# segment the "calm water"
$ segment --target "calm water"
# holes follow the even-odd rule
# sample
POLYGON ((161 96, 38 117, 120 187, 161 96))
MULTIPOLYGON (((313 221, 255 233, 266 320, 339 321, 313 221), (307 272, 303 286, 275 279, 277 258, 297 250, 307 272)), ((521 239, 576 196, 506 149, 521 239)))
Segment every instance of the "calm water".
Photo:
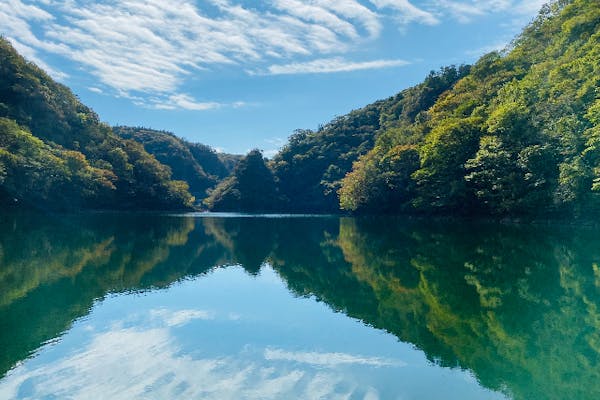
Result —
POLYGON ((359 219, 328 217, 262 217, 118 215, 105 214, 72 217, 0 216, 0 399, 291 399, 600 399, 600 231, 592 228, 503 226, 494 224, 409 222, 399 219, 359 219))

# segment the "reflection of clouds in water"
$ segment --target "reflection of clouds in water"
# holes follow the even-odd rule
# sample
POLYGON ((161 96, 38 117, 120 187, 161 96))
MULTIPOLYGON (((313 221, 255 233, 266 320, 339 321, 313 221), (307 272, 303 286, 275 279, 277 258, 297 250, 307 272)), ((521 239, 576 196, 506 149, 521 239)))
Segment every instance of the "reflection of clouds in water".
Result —
POLYGON ((370 366, 390 365, 388 360, 369 358, 340 353, 288 352, 276 349, 265 349, 264 359, 252 359, 252 351, 213 359, 197 359, 181 353, 172 334, 172 327, 179 327, 192 320, 214 318, 214 313, 194 310, 171 311, 164 309, 150 310, 150 319, 162 318, 163 326, 142 330, 134 328, 123 328, 121 323, 114 324, 112 330, 95 335, 87 346, 74 354, 69 354, 50 364, 34 367, 25 364, 12 371, 0 385, 0 398, 10 399, 14 398, 33 399, 49 397, 79 399, 137 399, 193 398, 220 399, 325 398, 329 399, 348 398, 355 394, 369 395, 368 398, 377 398, 374 388, 360 388, 332 368, 341 364, 354 364, 370 366), (290 361, 331 369, 301 368, 288 362, 290 361))
POLYGON ((182 326, 194 320, 211 320, 215 319, 215 313, 213 312, 201 310, 185 310, 173 311, 166 309, 155 309, 150 311, 150 317, 161 319, 168 327, 177 327, 182 326))
POLYGON ((292 361, 317 366, 327 366, 332 367, 344 364, 350 364, 371 366, 375 367, 392 366, 401 367, 407 364, 403 362, 375 357, 365 357, 344 353, 329 353, 307 352, 290 352, 279 349, 266 349, 264 355, 266 360, 272 360, 292 361))

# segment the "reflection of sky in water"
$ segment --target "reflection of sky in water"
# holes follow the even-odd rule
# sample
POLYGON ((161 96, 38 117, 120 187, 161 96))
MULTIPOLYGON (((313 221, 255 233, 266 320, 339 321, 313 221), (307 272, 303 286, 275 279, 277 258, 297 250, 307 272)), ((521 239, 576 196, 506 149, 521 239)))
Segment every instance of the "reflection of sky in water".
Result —
POLYGON ((421 399, 434 398, 457 399, 495 399, 503 396, 481 388, 468 372, 433 366, 421 352, 381 331, 375 330, 330 309, 313 299, 293 298, 271 268, 264 268, 259 277, 250 277, 239 267, 217 270, 208 276, 178 284, 169 289, 147 293, 112 296, 96 306, 90 315, 76 324, 59 342, 47 345, 35 358, 25 361, 0 382, 0 398, 93 399, 165 399, 169 398, 238 399, 300 398, 307 399, 421 399))

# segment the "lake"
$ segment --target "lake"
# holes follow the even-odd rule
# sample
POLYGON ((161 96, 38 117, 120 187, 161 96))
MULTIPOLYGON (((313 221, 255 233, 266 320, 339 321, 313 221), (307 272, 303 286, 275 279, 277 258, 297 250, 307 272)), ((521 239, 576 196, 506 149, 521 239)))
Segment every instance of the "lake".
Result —
POLYGON ((50 216, 15 214, 0 216, 0 399, 425 399, 600 399, 600 229, 555 225, 533 226, 461 221, 420 221, 397 218, 364 218, 293 216, 94 214, 50 216))

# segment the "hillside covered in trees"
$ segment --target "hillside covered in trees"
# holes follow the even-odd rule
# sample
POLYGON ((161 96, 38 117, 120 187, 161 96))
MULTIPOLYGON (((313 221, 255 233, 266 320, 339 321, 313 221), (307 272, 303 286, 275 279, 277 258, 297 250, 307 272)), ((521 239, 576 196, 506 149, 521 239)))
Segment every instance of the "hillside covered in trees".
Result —
POLYGON ((222 159, 206 146, 187 144, 181 146, 183 154, 178 160, 176 152, 182 141, 164 133, 152 139, 153 146, 140 139, 143 134, 134 129, 119 128, 117 134, 108 126, 100 122, 98 116, 89 108, 82 104, 68 88, 56 82, 39 68, 19 55, 6 39, 0 38, 0 205, 24 205, 46 210, 107 209, 147 210, 158 209, 190 209, 195 201, 187 188, 192 187, 195 195, 205 196, 205 190, 227 174, 235 162, 234 158, 222 159), (160 149, 161 143, 168 143, 167 149, 160 149))
POLYGON ((204 199, 207 195, 207 190, 213 187, 231 173, 241 156, 222 153, 218 153, 210 147, 204 144, 188 142, 169 132, 137 127, 118 126, 113 128, 114 133, 125 139, 130 139, 142 144, 145 150, 152 155, 160 162, 171 169, 173 179, 184 181, 188 183, 190 193, 198 200, 204 199))
POLYGON ((267 164, 260 150, 254 149, 241 159, 230 176, 219 184, 210 194, 204 203, 210 210, 222 212, 238 212, 242 211, 263 212, 271 212, 279 210, 281 206, 281 200, 278 193, 273 173, 267 164))
MULTIPOLYGON (((274 200, 257 208, 231 204, 231 198, 221 199, 225 193, 232 193, 225 188, 230 187, 231 180, 223 181, 207 200, 208 208, 216 210, 256 211, 275 210, 290 212, 340 212, 338 193, 344 177, 351 169, 354 162, 373 148, 377 137, 381 132, 411 125, 420 113, 432 106, 437 98, 470 70, 468 66, 456 67, 452 66, 430 73, 423 83, 403 91, 387 99, 376 102, 337 118, 315 131, 299 129, 290 137, 288 143, 267 164, 270 168, 275 179, 275 189, 274 200)), ((248 156, 257 157, 255 149, 248 156)), ((260 187, 264 182, 255 186, 260 187)))
POLYGON ((448 67, 429 74, 423 82, 392 97, 339 117, 315 131, 299 130, 291 136, 289 142, 270 162, 277 186, 278 209, 297 212, 333 212, 341 209, 358 213, 402 213, 483 215, 578 214, 600 211, 600 47, 600 9, 596 0, 558 0, 544 6, 536 19, 503 51, 486 54, 472 66, 448 67))
POLYGON ((185 209, 202 201, 208 209, 223 211, 252 211, 452 214, 459 215, 587 215, 600 212, 600 9, 596 0, 556 0, 543 7, 537 18, 503 51, 488 53, 471 66, 451 66, 429 73, 423 82, 390 97, 339 117, 315 130, 298 130, 270 161, 254 150, 245 158, 218 154, 207 146, 189 143, 168 132, 136 128, 106 126, 64 86, 53 81, 47 74, 17 54, 6 40, 0 39, 0 203, 5 204, 28 204, 47 209, 185 209))
POLYGON ((539 15, 503 53, 493 52, 483 57, 470 69, 470 73, 457 82, 409 126, 386 130, 379 135, 373 149, 355 163, 351 172, 343 180, 339 193, 342 208, 357 212, 390 211, 414 211, 440 213, 480 213, 496 215, 565 212, 597 211, 599 205, 600 151, 600 8, 595 0, 561 0, 545 6, 539 15))
POLYGON ((436 72, 431 72, 423 83, 403 91, 387 99, 379 101, 335 119, 321 127, 316 131, 298 130, 290 137, 289 141, 273 159, 272 168, 278 180, 282 198, 282 208, 294 211, 320 211, 331 212, 339 209, 337 193, 342 179, 352 167, 353 162, 373 148, 376 138, 380 132, 410 125, 420 113, 431 107, 440 95, 451 87, 454 83, 468 72, 468 67, 449 67, 436 72))

